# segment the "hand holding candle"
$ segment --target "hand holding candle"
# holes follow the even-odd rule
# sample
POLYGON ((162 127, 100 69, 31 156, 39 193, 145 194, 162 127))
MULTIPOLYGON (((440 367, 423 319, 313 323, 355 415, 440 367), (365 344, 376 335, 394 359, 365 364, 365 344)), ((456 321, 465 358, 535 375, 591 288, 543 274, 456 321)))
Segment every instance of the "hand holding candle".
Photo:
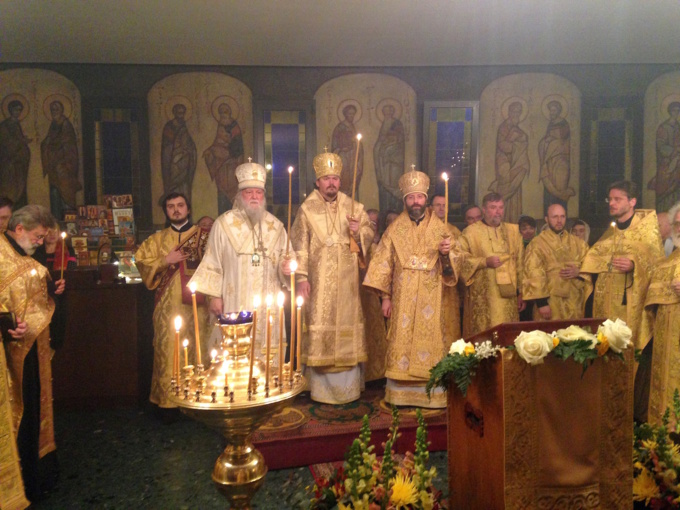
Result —
POLYGON ((195 282, 191 282, 189 285, 192 297, 193 312, 195 331, 196 353, 196 365, 198 366, 202 364, 201 357, 200 339, 199 330, 199 322, 197 310, 196 292, 197 286, 195 282))

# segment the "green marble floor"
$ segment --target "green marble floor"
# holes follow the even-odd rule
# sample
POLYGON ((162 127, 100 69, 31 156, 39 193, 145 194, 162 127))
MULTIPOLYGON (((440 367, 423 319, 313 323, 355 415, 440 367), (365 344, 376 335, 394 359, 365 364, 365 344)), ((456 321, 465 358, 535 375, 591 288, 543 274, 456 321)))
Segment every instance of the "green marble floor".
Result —
MULTIPOLYGON (((112 410, 85 412, 56 412, 56 433, 60 471, 60 480, 56 488, 31 507, 37 510, 50 509, 226 509, 226 501, 212 485, 211 474, 213 464, 224 447, 223 440, 218 434, 203 426, 184 417, 171 424, 163 424, 147 409, 116 409, 112 410)), ((304 487, 314 483, 308 467, 269 471, 263 486, 253 500, 253 508, 275 510, 296 508, 295 501, 304 501, 304 487)), ((437 487, 446 492, 446 452, 438 452, 431 455, 432 464, 438 468, 437 487)))

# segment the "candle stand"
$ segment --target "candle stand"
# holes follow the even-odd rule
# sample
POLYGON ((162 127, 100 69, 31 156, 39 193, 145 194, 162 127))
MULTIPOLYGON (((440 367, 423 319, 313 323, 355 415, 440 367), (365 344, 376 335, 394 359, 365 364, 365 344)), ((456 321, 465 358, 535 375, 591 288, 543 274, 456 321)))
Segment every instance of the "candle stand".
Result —
POLYGON ((268 469, 262 455, 252 444, 251 435, 273 415, 291 404, 294 398, 305 389, 305 381, 299 372, 290 378, 289 365, 285 365, 283 382, 270 370, 272 377, 267 385, 265 360, 255 359, 251 365, 251 355, 256 355, 257 349, 253 349, 253 315, 250 311, 223 315, 218 319, 222 334, 221 353, 215 356, 206 370, 184 367, 183 380, 178 382, 174 380, 170 392, 170 400, 188 416, 220 432, 227 441, 227 446, 215 463, 212 478, 219 492, 226 497, 233 509, 249 509, 251 499, 263 483, 268 469), (248 380, 252 369, 252 380, 248 380), (269 393, 264 394, 268 385, 269 393))

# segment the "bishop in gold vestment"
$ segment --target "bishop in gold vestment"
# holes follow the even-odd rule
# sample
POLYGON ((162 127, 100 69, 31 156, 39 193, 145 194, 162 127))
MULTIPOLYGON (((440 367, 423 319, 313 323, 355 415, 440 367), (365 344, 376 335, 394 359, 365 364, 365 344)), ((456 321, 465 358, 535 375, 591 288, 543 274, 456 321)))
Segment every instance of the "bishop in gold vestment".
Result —
POLYGON ((581 239, 565 231, 566 215, 564 207, 559 204, 553 204, 548 209, 546 217, 548 228, 532 240, 525 249, 522 296, 525 301, 536 300, 536 304, 533 308, 533 320, 580 319, 584 317, 585 299, 590 292, 590 281, 578 277, 581 263, 588 250, 588 245, 581 239))
MULTIPOLYGON (((195 357, 194 318, 190 290, 186 287, 202 256, 210 233, 193 224, 188 219, 190 209, 185 197, 178 193, 172 193, 165 200, 165 213, 171 221, 171 226, 152 235, 144 241, 135 254, 136 263, 145 286, 151 290, 155 290, 155 306, 153 315, 154 333, 154 357, 150 401, 162 408, 176 407, 167 399, 173 373, 174 345, 175 339, 174 318, 179 315, 182 319, 181 339, 189 339, 189 347, 195 357)), ((199 333, 202 344, 201 348, 202 364, 210 358, 207 342, 209 335, 207 306, 201 303, 198 307, 199 333)))
POLYGON ((363 205, 339 191, 342 160, 337 154, 325 153, 317 156, 314 161, 317 187, 301 205, 292 228, 291 237, 298 263, 297 277, 299 293, 308 300, 305 309, 306 329, 301 346, 301 362, 305 364, 312 400, 330 404, 341 404, 359 399, 362 384, 361 365, 367 360, 364 316, 359 295, 359 260, 365 261, 374 233, 363 205))
POLYGON ((460 257, 452 244, 444 225, 426 206, 426 194, 429 187, 429 179, 426 174, 413 170, 403 175, 399 182, 406 208, 386 230, 371 261, 363 285, 376 289, 383 299, 383 313, 390 318, 386 370, 387 383, 385 399, 389 404, 439 408, 447 406, 445 396, 439 392, 433 392, 431 400, 427 398, 424 389, 430 370, 447 352, 442 325, 442 295, 444 286, 456 286, 460 257), (444 276, 442 272, 444 265, 450 265, 453 270, 450 275, 444 276))
POLYGON ((496 193, 489 193, 484 197, 482 206, 483 220, 474 223, 465 228, 460 239, 461 250, 464 255, 461 276, 465 286, 463 332, 465 338, 505 322, 515 322, 519 320, 519 309, 523 304, 521 296, 524 250, 521 234, 517 225, 503 222, 504 204, 502 196, 496 193))
POLYGON ((675 248, 668 258, 659 260, 658 264, 653 268, 644 308, 654 314, 652 360, 647 421, 660 425, 666 408, 672 408, 674 391, 680 388, 680 223, 680 201, 669 210, 669 217, 672 221, 671 239, 675 248))

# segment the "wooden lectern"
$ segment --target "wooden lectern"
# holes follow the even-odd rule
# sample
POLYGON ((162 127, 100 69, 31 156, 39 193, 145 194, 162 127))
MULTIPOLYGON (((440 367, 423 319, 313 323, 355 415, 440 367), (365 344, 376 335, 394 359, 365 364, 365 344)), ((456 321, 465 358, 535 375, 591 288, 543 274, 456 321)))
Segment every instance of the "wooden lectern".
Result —
MULTIPOLYGON (((548 356, 543 365, 531 366, 519 357, 515 350, 507 350, 499 357, 482 362, 464 398, 453 382, 448 389, 448 452, 450 504, 452 510, 551 509, 632 509, 633 382, 634 356, 631 348, 625 352, 625 361, 610 357, 608 363, 598 358, 582 377, 582 366, 570 360, 565 361, 548 356)), ((467 339, 473 342, 488 340, 503 346, 511 345, 521 331, 541 330, 549 332, 575 324, 596 331, 603 320, 586 319, 571 321, 529 322, 503 324, 467 339)))

